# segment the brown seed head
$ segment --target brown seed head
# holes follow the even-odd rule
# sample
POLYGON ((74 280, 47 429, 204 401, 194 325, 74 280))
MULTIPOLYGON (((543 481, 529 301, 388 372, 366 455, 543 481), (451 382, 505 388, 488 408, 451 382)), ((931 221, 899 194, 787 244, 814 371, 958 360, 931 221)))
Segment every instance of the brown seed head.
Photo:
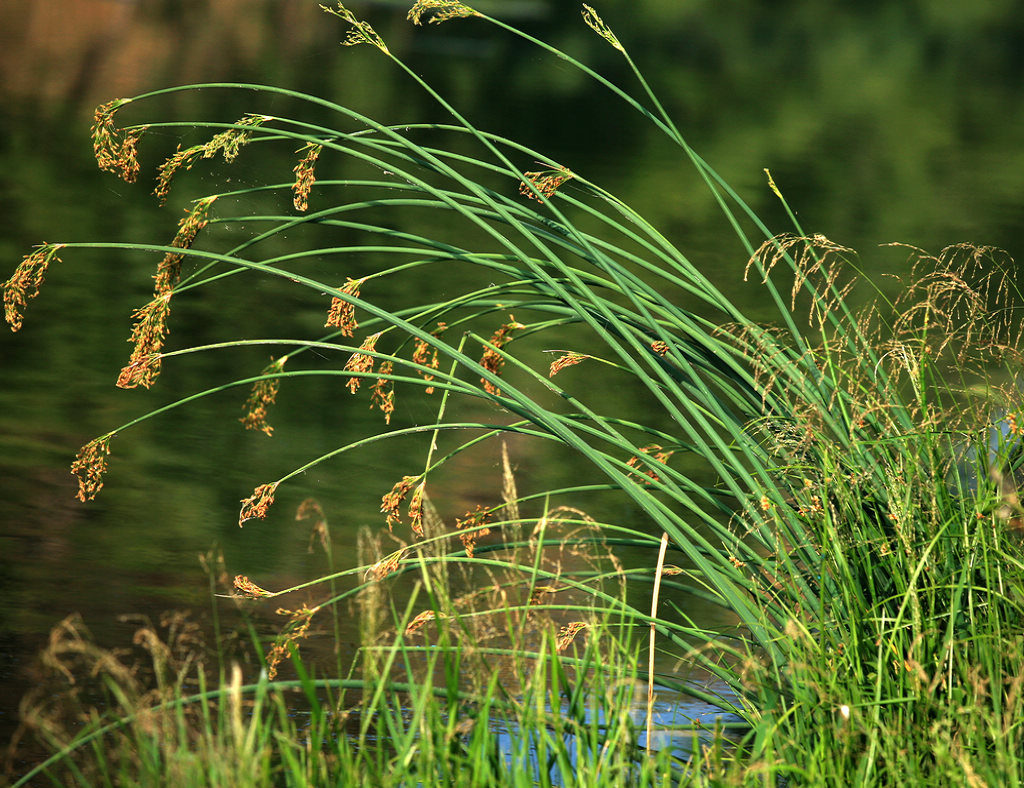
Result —
POLYGON ((402 480, 396 483, 389 493, 385 494, 382 498, 381 512, 386 515, 386 522, 390 531, 394 524, 401 522, 400 506, 416 482, 420 480, 421 476, 403 476, 402 480))
MULTIPOLYGON (((642 471, 651 480, 655 482, 659 481, 660 477, 650 466, 650 460, 664 465, 671 457, 675 453, 674 450, 664 450, 662 446, 655 444, 651 444, 640 449, 640 451, 650 459, 642 460, 636 456, 630 458, 627 463, 630 467, 641 469, 643 465, 648 465, 647 470, 642 471)), ((651 482, 643 478, 644 484, 650 484, 651 482)))
POLYGON ((456 529, 460 532, 459 536, 469 558, 473 557, 476 543, 478 539, 489 534, 491 530, 485 526, 493 517, 493 510, 486 509, 478 504, 474 512, 467 512, 463 518, 456 518, 456 529))
POLYGON ((251 519, 265 519, 269 508, 273 504, 275 492, 279 482, 258 485, 250 497, 241 501, 242 505, 239 515, 239 527, 243 526, 245 522, 251 519))
POLYGON ((252 137, 252 130, 272 118, 268 116, 249 114, 237 121, 235 125, 243 128, 228 129, 215 135, 205 144, 192 146, 183 150, 178 146, 175 153, 158 168, 157 185, 153 192, 161 205, 166 201, 174 177, 180 169, 189 170, 200 158, 210 158, 220 152, 228 163, 232 162, 238 155, 242 146, 246 145, 252 137))
MULTIPOLYGON (((197 235, 208 223, 207 215, 210 207, 218 197, 214 195, 193 202, 193 206, 179 222, 179 229, 171 243, 176 248, 187 249, 191 248, 197 235)), ((183 254, 167 253, 158 266, 155 278, 154 294, 158 296, 168 293, 177 283, 180 277, 180 270, 183 254)))
POLYGON ((575 177, 574 173, 563 167, 557 167, 556 169, 538 172, 525 172, 522 177, 532 185, 533 189, 525 182, 521 183, 519 187, 520 194, 542 202, 546 199, 550 199, 564 183, 575 177), (540 196, 534 191, 539 192, 540 196))
POLYGON ((301 608, 295 611, 282 608, 276 610, 277 615, 290 615, 290 619, 267 653, 266 658, 268 669, 268 678, 272 680, 276 677, 279 664, 290 655, 291 645, 294 644, 297 652, 299 641, 307 637, 312 618, 319 610, 319 606, 311 608, 304 604, 301 608))
MULTIPOLYGON (((412 358, 413 362, 430 368, 435 370, 438 369, 439 361, 437 350, 432 348, 426 341, 418 338, 414 340, 414 350, 412 358)), ((424 381, 428 382, 434 380, 434 375, 418 370, 419 374, 423 377, 424 381)), ((434 388, 430 386, 425 389, 426 394, 433 394, 434 388)))
MULTIPOLYGON (((371 409, 375 406, 380 408, 384 415, 386 424, 390 424, 390 418, 395 409, 394 402, 394 381, 380 376, 371 387, 371 409)), ((393 361, 383 361, 377 371, 381 376, 390 375, 393 370, 393 361)))
POLYGON ((436 613, 431 610, 426 610, 417 615, 407 626, 405 631, 405 635, 411 635, 423 628, 426 623, 436 619, 436 613))
POLYGON ((293 203, 296 210, 304 213, 308 208, 308 197, 315 180, 315 169, 316 163, 323 148, 322 144, 308 142, 296 152, 301 153, 305 150, 305 154, 293 170, 296 178, 292 188, 293 192, 293 203))
POLYGON ((92 136, 95 158, 100 169, 114 173, 130 184, 136 180, 139 170, 139 164, 137 158, 137 144, 148 127, 141 127, 123 132, 114 125, 114 113, 131 99, 118 99, 99 106, 95 111, 92 136))
MULTIPOLYGON (((246 412, 240 420, 247 430, 259 430, 270 436, 273 432, 273 428, 266 420, 267 410, 275 401, 280 388, 280 378, 268 378, 254 382, 251 393, 243 407, 246 412)), ((264 376, 282 373, 288 355, 274 361, 262 370, 260 374, 264 376)))
POLYGON ((24 257, 10 278, 3 284, 5 317, 13 332, 20 330, 27 301, 36 297, 47 270, 52 261, 60 262, 60 258, 56 257, 56 252, 64 245, 44 243, 34 248, 32 252, 24 257))
POLYGON ((157 184, 152 193, 157 197, 159 205, 164 204, 169 193, 172 181, 177 172, 183 168, 188 171, 196 161, 203 157, 204 147, 199 145, 182 150, 179 145, 174 153, 158 167, 157 184))
POLYGON ((423 537, 424 533, 423 522, 423 499, 425 488, 425 481, 416 487, 412 494, 408 507, 408 514, 412 531, 417 537, 423 537))
MULTIPOLYGON (((325 327, 336 327, 342 336, 352 337, 359 324, 355 317, 355 308, 353 304, 339 297, 333 297, 325 327)), ((360 295, 360 289, 366 278, 357 279, 347 278, 346 283, 339 289, 343 293, 357 299, 360 295)))
POLYGON ((585 629, 589 626, 586 622, 578 622, 570 622, 568 625, 560 629, 556 645, 556 651, 560 653, 564 652, 572 643, 579 632, 585 629))
POLYGON ((247 576, 240 575, 236 575, 233 582, 234 588, 244 595, 253 598, 263 598, 272 596, 271 593, 251 582, 247 576))
POLYGON ((135 320, 129 342, 134 345, 128 364, 122 369, 116 385, 121 388, 133 388, 140 385, 149 388, 158 376, 161 368, 161 354, 164 338, 167 332, 166 322, 170 311, 170 298, 173 291, 169 291, 132 313, 135 320))
POLYGON ((578 364, 589 357, 580 353, 568 352, 559 357, 551 363, 549 370, 549 378, 553 377, 565 368, 578 364))
POLYGON ((78 453, 71 467, 71 473, 78 477, 79 487, 77 498, 83 502, 93 500, 103 486, 103 476, 107 469, 107 458, 110 452, 109 444, 114 434, 109 434, 86 443, 78 453))
MULTIPOLYGON (((372 372, 375 362, 374 358, 367 353, 374 351, 376 343, 383 332, 378 332, 367 337, 360 346, 359 350, 350 357, 343 369, 350 372, 365 373, 372 372)), ((353 394, 359 389, 361 380, 358 376, 349 379, 346 385, 353 394)))
POLYGON ((372 579, 378 582, 382 580, 392 573, 397 570, 406 553, 406 549, 403 548, 386 556, 368 568, 363 579, 372 579))
MULTIPOLYGON (((524 325, 515 321, 514 316, 510 315, 510 321, 502 325, 491 338, 489 343, 492 347, 486 347, 480 363, 484 368, 495 375, 500 375, 505 362, 504 356, 498 351, 511 339, 510 335, 513 330, 526 328, 524 325)), ((480 378, 486 392, 496 396, 500 394, 500 389, 485 378, 480 378)))

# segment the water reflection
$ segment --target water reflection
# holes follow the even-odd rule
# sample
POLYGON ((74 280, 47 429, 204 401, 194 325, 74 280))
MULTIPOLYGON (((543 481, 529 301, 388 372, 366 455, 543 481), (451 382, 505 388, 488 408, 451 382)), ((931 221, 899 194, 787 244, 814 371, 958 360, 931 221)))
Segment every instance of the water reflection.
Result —
MULTIPOLYGON (((153 391, 120 392, 111 385, 125 360, 130 311, 150 297, 152 261, 140 254, 78 251, 53 268, 19 335, 0 334, 3 380, 0 403, 0 739, 10 729, 18 696, 33 669, 29 658, 52 623, 80 609, 100 640, 124 636, 117 613, 208 604, 195 556, 218 541, 231 568, 273 587, 286 586, 324 571, 322 556, 305 551, 309 534, 291 520, 299 501, 314 495, 329 514, 339 544, 353 545, 358 526, 381 527, 378 497, 422 462, 419 443, 375 444, 353 458, 318 466, 282 492, 271 519, 236 528, 238 502, 256 486, 375 427, 379 418, 324 379, 282 389, 273 440, 238 429, 243 391, 225 392, 142 425, 118 438, 107 488, 94 504, 78 505, 67 467, 78 446, 145 411, 221 380, 251 375, 267 362, 267 351, 189 357, 173 363, 153 391)), ((1023 258, 1024 193, 1021 14, 968 4, 835 9, 832 4, 790 2, 739 11, 716 4, 615 0, 599 10, 629 46, 693 144, 775 227, 786 228, 782 210, 765 186, 762 169, 769 166, 806 228, 863 251, 868 273, 901 273, 905 254, 875 249, 878 243, 898 240, 933 249, 965 239, 1000 246, 1023 258)), ((0 256, 11 270, 28 247, 43 240, 168 240, 186 200, 220 186, 213 176, 194 171, 162 211, 147 198, 145 185, 130 187, 96 171, 86 135, 93 105, 105 99, 192 80, 264 80, 337 98, 385 121, 444 120, 443 113, 372 51, 339 48, 337 26, 312 3, 229 0, 193 3, 35 0, 6 0, 0 8, 0 72, 5 112, 0 119, 0 256)), ((468 20, 418 31, 404 21, 404 4, 356 2, 393 47, 483 125, 545 151, 636 205, 753 315, 760 309, 757 286, 740 282, 745 256, 698 180, 642 119, 619 107, 569 69, 523 43, 468 20)), ((176 306, 171 339, 176 346, 246 335, 305 336, 322 324, 321 308, 276 285, 239 278, 176 306)), ((616 54, 581 24, 574 5, 533 1, 506 4, 529 28, 629 85, 634 83, 616 54)), ((489 499, 500 486, 498 453, 487 448, 453 469, 441 504, 449 518, 489 499)), ((149 115, 230 120, 247 111, 267 111, 249 92, 206 91, 152 102, 149 115)), ((524 440, 511 447, 525 485, 564 485, 583 473, 570 458, 524 440)), ((243 186, 291 169, 289 151, 241 160, 226 176, 243 186)), ((164 129, 144 155, 150 170, 188 134, 164 129)), ((636 522, 637 514, 620 501, 594 504, 609 520, 636 522)), ((431 406, 407 403, 396 417, 406 425, 430 422, 431 406)), ((631 394, 608 386, 607 406, 631 394)))

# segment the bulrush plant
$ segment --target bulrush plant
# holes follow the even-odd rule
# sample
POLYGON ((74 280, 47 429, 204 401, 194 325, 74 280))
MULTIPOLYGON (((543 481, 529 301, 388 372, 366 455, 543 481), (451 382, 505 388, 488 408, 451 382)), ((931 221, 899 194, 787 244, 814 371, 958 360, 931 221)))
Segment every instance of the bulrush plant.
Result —
MULTIPOLYGON (((413 23, 490 24, 581 71, 668 137, 714 197, 745 252, 736 267, 777 311, 774 326, 751 321, 674 244, 628 205, 569 166, 469 122, 345 6, 324 7, 347 27, 345 45, 368 45, 422 88, 452 121, 387 126, 328 99, 273 86, 216 83, 170 88, 112 102, 97 110, 94 137, 99 166, 131 182, 149 129, 209 130, 210 141, 175 152, 159 169, 155 195, 165 200, 178 173, 219 154, 229 161, 261 145, 289 146, 298 158, 290 180, 196 199, 171 243, 49 243, 30 253, 3 289, 7 320, 16 331, 50 264, 70 265, 77 247, 159 256, 154 299, 135 314, 133 349, 119 386, 155 386, 165 360, 259 344, 282 353, 261 372, 170 403, 88 443, 74 463, 84 501, 99 493, 113 437, 135 424, 231 387, 252 387, 242 424, 266 433, 280 384, 311 375, 327 376, 383 413, 380 430, 258 484, 243 501, 238 523, 265 517, 277 491, 295 477, 385 437, 422 436, 426 457, 422 471, 381 481, 383 520, 401 542, 391 553, 305 584, 304 590, 362 574, 362 585, 295 609, 273 659, 293 655, 320 612, 414 573, 421 583, 408 606, 393 606, 394 628, 367 639, 374 682, 346 679, 297 678, 326 726, 323 690, 357 687, 362 700, 352 736, 334 736, 332 758, 296 741, 274 769, 300 764, 307 779, 535 784, 575 774, 586 784, 850 784, 999 785, 1020 783, 1021 647, 1024 568, 1017 533, 1022 512, 1015 485, 1024 404, 1013 373, 1022 359, 1011 263, 991 248, 957 246, 934 256, 908 249, 916 262, 894 302, 879 292, 860 310, 853 307, 854 253, 793 223, 793 234, 774 235, 685 140, 608 24, 585 4, 582 21, 625 59, 636 89, 623 88, 552 46, 460 2, 419 0, 408 13, 413 23), (166 350, 170 301, 234 275, 274 277, 324 309, 324 331, 307 339, 262 339, 166 350), (649 755, 626 717, 633 694, 615 690, 638 677, 636 645, 653 624, 657 648, 708 679, 676 685, 741 721, 735 736, 700 740, 691 760, 680 762, 666 749, 649 755), (482 443, 511 435, 557 446, 577 456, 577 484, 502 498, 445 526, 431 506, 447 464, 482 443), (202 89, 288 100, 298 111, 288 116, 251 112, 234 123, 170 122, 118 126, 121 117, 159 95, 202 89), (647 521, 583 527, 570 537, 544 538, 553 512, 597 492, 618 495, 647 521), (542 550, 598 543, 650 549, 648 566, 555 569, 542 550), (444 286, 389 309, 374 302, 389 280, 420 269, 444 286), (378 217, 405 209, 447 214, 468 230, 422 233, 378 217), (480 661, 493 630, 509 637, 500 647, 517 674, 515 695, 480 661), (435 396, 437 418, 428 426, 390 426, 404 397, 435 396), (660 588, 661 611, 593 580, 598 578, 660 588), (721 607, 723 625, 691 620, 684 600, 695 597, 721 607), (204 227, 242 223, 253 232, 208 249, 204 227), (606 413, 593 394, 596 376, 630 395, 606 413), (279 193, 288 211, 255 217, 245 206, 267 192, 279 193), (450 590, 456 569, 487 590, 486 605, 450 590), (375 177, 327 179, 317 172, 349 161, 376 171, 375 177), (322 246, 308 230, 360 232, 360 243, 322 246), (523 640, 533 608, 551 608, 553 626, 523 640), (338 270, 327 280, 307 272, 312 260, 330 260, 338 270), (561 349, 568 335, 577 344, 552 356, 533 351, 544 340, 561 349), (654 560, 662 533, 667 536, 670 564, 654 560), (337 360, 328 368, 302 365, 314 354, 337 360), (476 681, 466 687, 461 669, 476 660, 476 681)), ((262 599, 281 595, 240 576, 237 591, 262 599)))

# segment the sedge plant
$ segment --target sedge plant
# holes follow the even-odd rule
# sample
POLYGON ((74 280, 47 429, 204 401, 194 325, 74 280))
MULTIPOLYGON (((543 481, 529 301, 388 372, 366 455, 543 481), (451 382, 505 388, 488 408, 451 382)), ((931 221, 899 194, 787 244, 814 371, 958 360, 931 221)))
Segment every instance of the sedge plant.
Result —
MULTIPOLYGON (((876 290, 865 307, 854 307, 855 253, 794 224, 785 235, 773 233, 686 141, 609 25, 584 4, 583 22, 623 57, 635 83, 619 86, 562 51, 460 1, 418 0, 408 13, 412 23, 490 24, 579 70, 664 134, 714 197, 744 251, 734 273, 755 283, 775 310, 773 326, 751 320, 667 237, 623 201, 569 166, 470 122, 343 4, 325 8, 347 27, 346 45, 368 45, 422 88, 450 118, 446 123, 382 124, 335 101, 275 86, 215 83, 164 89, 102 105, 92 135, 99 166, 130 182, 138 177, 137 148, 154 129, 187 129, 209 140, 177 151, 159 167, 154 194, 165 200, 178 173, 221 154, 229 162, 259 146, 291 146, 297 161, 289 180, 198 197, 169 244, 81 242, 46 243, 30 253, 3 287, 7 320, 16 331, 48 268, 84 246, 158 258, 153 299, 137 310, 120 387, 152 386, 175 357, 262 345, 276 354, 265 368, 159 407, 87 443, 73 464, 83 502, 100 492, 113 439, 135 425, 233 387, 249 387, 243 426, 271 434, 270 412, 282 386, 315 375, 363 397, 381 412, 381 429, 258 484, 242 504, 238 524, 265 517, 279 487, 316 466, 340 466, 372 442, 417 436, 423 440, 423 471, 391 481, 381 505, 387 526, 406 530, 410 543, 372 563, 366 582, 383 583, 408 571, 422 578, 424 611, 395 611, 399 630, 418 620, 435 622, 439 643, 467 626, 447 588, 452 570, 518 572, 500 603, 512 632, 555 584, 569 587, 622 631, 655 632, 657 648, 709 676, 709 689, 686 688, 742 721, 744 733, 726 747, 720 738, 683 768, 651 754, 650 779, 746 783, 873 784, 1016 784, 1021 780, 1019 654, 1024 574, 1016 531, 1022 513, 1015 489, 1023 409, 1012 371, 1021 356, 1012 265, 994 249, 961 245, 934 256, 909 248, 914 267, 895 300, 876 290), (267 337, 168 350, 165 343, 171 304, 234 276, 275 278, 323 308, 324 329, 305 338, 267 337), (650 549, 648 566, 608 573, 659 584, 662 614, 626 595, 609 593, 585 576, 552 573, 539 556, 550 500, 570 505, 597 492, 621 497, 646 521, 604 525, 602 540, 650 549), (454 458, 504 436, 535 440, 577 458, 579 483, 526 495, 510 494, 445 528, 431 512, 431 497, 454 458), (258 105, 235 122, 123 122, 152 98, 198 89, 246 92, 258 105), (607 413, 566 368, 580 367, 629 392, 631 404, 607 413), (435 397, 437 417, 429 426, 391 426, 397 397, 435 397), (396 305, 386 298, 387 282, 416 270, 445 285, 396 305), (686 614, 686 597, 718 605, 727 625, 706 627, 686 614), (370 175, 335 180, 316 177, 326 160, 353 163, 370 175), (381 217, 402 209, 446 220, 397 226, 381 217), (243 222, 247 231, 201 244, 210 226, 243 222), (264 114, 259 99, 285 100, 293 113, 264 114), (270 195, 283 208, 255 216, 248 206, 270 195), (495 556, 483 539, 488 531, 507 531, 495 556), (319 261, 330 261, 330 279, 310 272, 319 261), (541 342, 561 349, 552 357, 535 352, 541 342), (655 557, 664 534, 670 563, 655 557)), ((462 758, 453 742, 484 735, 486 723, 440 743, 430 738, 474 689, 459 685, 443 710, 421 695, 412 720, 389 716, 384 732, 395 765, 434 741, 431 758, 462 758)), ((349 598, 336 590, 323 605, 299 610, 275 653, 283 661, 319 610, 349 598)), ((371 660, 374 675, 385 677, 417 650, 403 645, 371 660)), ((541 638, 529 650, 546 669, 558 670, 557 649, 541 638)), ((566 765, 566 750, 548 753, 539 716, 532 754, 566 765)), ((607 730, 593 732, 592 752, 618 747, 607 730)), ((237 579, 240 593, 275 597, 247 579, 237 579)), ((390 691, 385 682, 370 698, 374 709, 390 691)), ((451 642, 435 654, 462 659, 451 642)), ((369 752, 364 728, 354 752, 369 752)), ((334 583, 337 572, 303 587, 334 583)))

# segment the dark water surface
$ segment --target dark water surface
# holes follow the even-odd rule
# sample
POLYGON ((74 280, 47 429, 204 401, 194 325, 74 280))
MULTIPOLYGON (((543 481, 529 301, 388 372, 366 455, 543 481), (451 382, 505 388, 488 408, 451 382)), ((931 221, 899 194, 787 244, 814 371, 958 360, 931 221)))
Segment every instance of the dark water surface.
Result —
MULTIPOLYGON (((324 557, 307 551, 309 528, 292 520, 297 503, 314 495, 329 516, 340 561, 354 566, 356 533, 362 525, 381 530, 380 497, 397 479, 422 469, 423 443, 379 444, 316 467, 282 491, 269 519, 237 528, 238 502, 254 488, 378 426, 380 417, 334 383, 285 384, 273 417, 275 437, 243 431, 238 423, 244 389, 228 391, 142 424, 116 437, 107 485, 95 503, 79 504, 68 466, 80 445, 148 410, 213 384, 257 373, 268 359, 263 349, 171 361, 153 390, 120 391, 112 384, 126 359, 131 310, 150 299, 152 259, 136 254, 69 249, 28 311, 22 332, 0 334, 0 740, 15 724, 18 697, 36 676, 33 656, 55 622, 79 611, 100 642, 116 645, 131 636, 118 614, 209 607, 208 588, 196 557, 217 543, 232 574, 246 574, 265 587, 288 587, 325 571, 324 557)), ((962 240, 998 246, 1024 261, 1024 20, 1014 4, 934 2, 838 4, 819 2, 745 3, 606 0, 597 9, 626 44, 691 143, 777 231, 790 229, 762 171, 768 167, 806 228, 861 251, 863 268, 873 276, 905 273, 907 253, 878 246, 895 240, 934 251, 962 240)), ((176 2, 112 0, 5 0, 0 9, 0 254, 7 276, 33 243, 96 240, 168 242, 186 201, 223 188, 213 172, 242 185, 289 179, 293 156, 288 150, 241 158, 230 168, 202 163, 178 182, 167 207, 157 209, 146 182, 131 186, 95 169, 88 134, 93 106, 111 98, 193 81, 264 81, 330 97, 386 122, 442 121, 444 114, 372 49, 339 47, 340 25, 307 0, 176 2)), ((405 2, 353 3, 393 48, 479 124, 543 151, 633 204, 753 316, 761 310, 758 288, 741 283, 746 255, 686 162, 652 127, 566 65, 474 19, 423 30, 405 22, 405 2)), ((236 279, 175 303, 169 347, 255 336, 316 336, 325 306, 274 283, 236 279)), ((510 19, 627 85, 632 83, 617 54, 582 24, 576 4, 551 0, 497 3, 510 19)), ((245 112, 282 111, 251 93, 207 90, 125 110, 123 122, 182 117, 230 122, 245 112)), ((434 496, 447 517, 496 499, 501 489, 497 449, 491 446, 454 468, 434 496)), ((566 484, 585 471, 545 447, 518 441, 511 448, 524 491, 566 484)), ((193 139, 164 129, 143 142, 144 178, 177 143, 193 139)), ((432 409, 400 398, 395 419, 404 424, 430 423, 432 409)), ((641 527, 640 517, 625 504, 604 503, 601 516, 641 527)), ((412 292, 432 283, 410 278, 394 285, 412 292)), ((624 392, 607 391, 608 407, 624 392)))

